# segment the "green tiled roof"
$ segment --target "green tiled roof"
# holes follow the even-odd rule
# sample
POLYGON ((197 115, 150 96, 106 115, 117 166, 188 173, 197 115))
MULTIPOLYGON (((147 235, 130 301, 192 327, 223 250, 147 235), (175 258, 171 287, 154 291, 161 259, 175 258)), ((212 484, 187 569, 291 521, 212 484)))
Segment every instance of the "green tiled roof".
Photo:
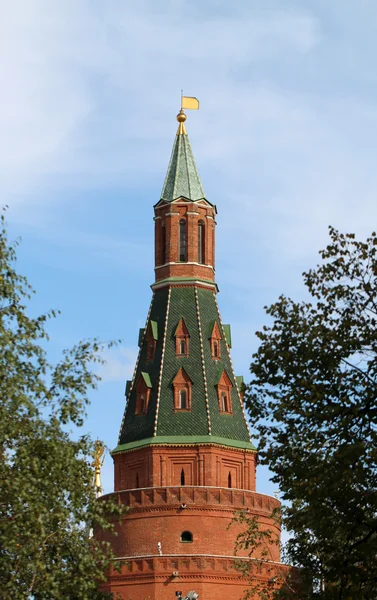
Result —
POLYGON ((161 199, 170 202, 178 198, 183 197, 189 200, 196 201, 205 198, 205 194, 197 169, 193 155, 188 135, 184 133, 177 133, 174 144, 165 180, 161 194, 161 199))
POLYGON ((228 324, 223 324, 223 327, 226 340, 229 347, 232 347, 231 338, 231 326, 228 324))
POLYGON ((246 442, 234 440, 230 440, 226 438, 222 438, 215 436, 176 436, 156 437, 148 438, 124 444, 118 445, 112 452, 112 454, 151 445, 184 445, 184 446, 200 444, 216 444, 241 449, 255 450, 255 448, 251 442, 246 442))
POLYGON ((227 445, 239 447, 239 443, 251 448, 248 429, 239 397, 225 336, 219 341, 221 358, 217 360, 212 357, 209 336, 216 321, 221 333, 223 332, 214 291, 194 286, 187 287, 170 287, 170 301, 168 287, 155 291, 149 319, 157 323, 158 335, 154 359, 147 362, 147 341, 145 337, 140 350, 140 355, 127 406, 118 445, 140 443, 142 445, 152 438, 158 443, 176 443, 178 439, 185 443, 189 440, 204 439, 227 440, 227 445), (186 412, 174 411, 174 392, 172 381, 182 366, 192 382, 191 411, 186 412), (232 414, 220 414, 216 385, 224 369, 232 382, 231 394, 232 414), (147 414, 135 415, 136 395, 135 386, 139 377, 143 377, 147 384, 152 386, 147 414), (189 356, 176 356, 175 332, 182 317, 190 335, 189 356))

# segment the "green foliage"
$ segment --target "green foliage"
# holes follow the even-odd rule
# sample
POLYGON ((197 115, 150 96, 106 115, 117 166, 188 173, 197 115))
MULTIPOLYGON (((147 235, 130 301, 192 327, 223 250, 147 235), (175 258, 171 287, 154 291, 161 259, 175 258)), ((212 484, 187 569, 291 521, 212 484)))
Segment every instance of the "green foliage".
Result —
MULTIPOLYGON (((244 510, 236 512, 229 526, 236 525, 239 530, 235 543, 235 555, 242 554, 236 559, 235 567, 248 582, 244 593, 243 600, 282 600, 296 597, 297 586, 294 580, 295 573, 290 569, 282 568, 273 561, 272 547, 280 545, 280 537, 276 531, 268 528, 261 527, 260 518, 244 510), (249 560, 244 560, 246 555, 249 560)), ((280 531, 281 523, 281 509, 275 509, 270 516, 272 522, 277 526, 277 530, 280 531)))
POLYGON ((260 346, 251 363, 252 381, 247 392, 247 410, 259 440, 260 459, 270 466, 287 506, 283 514, 285 527, 293 534, 288 544, 288 558, 314 580, 314 587, 305 597, 358 600, 375 598, 377 586, 377 320, 377 237, 374 232, 365 242, 356 241, 354 234, 342 234, 330 227, 330 244, 321 252, 322 264, 304 274, 304 280, 313 301, 297 303, 283 296, 266 310, 273 323, 259 332, 260 346))
POLYGON ((72 350, 66 351, 58 364, 52 366, 48 361, 45 349, 47 339, 46 322, 57 315, 53 312, 34 318, 28 316, 26 305, 33 292, 25 277, 20 276, 15 269, 16 245, 8 242, 4 214, 1 214, 0 238, 0 457, 0 597, 15 600, 32 598, 36 600, 68 598, 72 600, 99 599, 106 596, 96 591, 112 558, 111 547, 88 536, 89 527, 111 529, 108 519, 119 517, 121 508, 109 501, 97 502, 93 482, 92 454, 94 447, 88 436, 83 435, 74 442, 69 436, 67 425, 82 426, 88 390, 96 388, 99 378, 91 369, 93 363, 100 363, 101 346, 96 340, 79 342, 72 350))

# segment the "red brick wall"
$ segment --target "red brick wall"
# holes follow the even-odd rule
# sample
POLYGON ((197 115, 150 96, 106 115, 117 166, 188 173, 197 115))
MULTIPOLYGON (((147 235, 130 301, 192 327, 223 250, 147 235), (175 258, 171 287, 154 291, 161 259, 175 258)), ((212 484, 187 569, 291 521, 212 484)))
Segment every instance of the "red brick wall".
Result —
POLYGON ((215 213, 214 208, 208 205, 182 201, 172 204, 164 204, 155 208, 155 264, 156 282, 169 277, 196 277, 214 280, 215 213), (187 262, 179 262, 179 222, 183 217, 188 225, 186 231, 187 239, 187 262), (198 224, 200 220, 204 222, 205 230, 205 239, 204 264, 198 265, 198 224), (164 223, 166 234, 166 261, 163 267, 162 254, 162 227, 164 223))
POLYGON ((231 471, 232 479, 232 488, 244 489, 255 491, 256 452, 241 450, 206 444, 189 447, 152 446, 114 455, 114 491, 131 489, 135 488, 136 473, 138 473, 140 487, 180 486, 180 471, 190 463, 192 475, 192 485, 228 487, 228 475, 231 471))
MULTIPOLYGON (((190 590, 196 591, 199 595, 200 600, 240 600, 244 595, 244 591, 248 586, 248 578, 242 578, 234 567, 234 562, 231 558, 205 557, 173 557, 164 556, 133 560, 124 565, 120 573, 115 571, 111 575, 111 583, 102 588, 120 595, 114 597, 124 600, 167 600, 176 598, 175 592, 179 590, 183 592, 183 596, 190 590), (172 575, 178 573, 177 577, 172 575)), ((281 581, 290 571, 289 567, 282 565, 264 566, 260 567, 250 560, 250 577, 261 582, 270 579, 273 574, 278 575, 281 581)), ((255 600, 261 600, 256 595, 255 600)))

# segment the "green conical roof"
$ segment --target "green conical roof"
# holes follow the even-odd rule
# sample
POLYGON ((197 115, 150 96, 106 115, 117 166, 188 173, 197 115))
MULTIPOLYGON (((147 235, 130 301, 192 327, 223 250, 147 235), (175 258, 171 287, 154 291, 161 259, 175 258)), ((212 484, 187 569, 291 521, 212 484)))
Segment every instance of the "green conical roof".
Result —
POLYGON ((158 326, 158 337, 153 361, 148 360, 147 335, 144 334, 132 383, 127 390, 128 400, 120 433, 118 451, 132 447, 153 443, 216 443, 236 447, 253 449, 236 378, 234 374, 229 352, 229 347, 218 309, 214 290, 192 287, 163 288, 154 292, 148 323, 153 320, 158 326), (174 393, 173 380, 182 367, 192 383, 192 393, 191 410, 186 412, 177 412, 174 408, 174 393), (145 372, 150 376, 151 392, 147 413, 142 415, 135 414, 136 400, 136 385, 140 377, 145 378, 145 372), (220 413, 217 392, 217 385, 224 369, 231 382, 231 396, 232 414, 220 413), (175 334, 178 324, 183 317, 189 336, 189 356, 176 356, 175 334), (222 336, 220 343, 220 359, 214 360, 211 351, 210 337, 216 321, 222 336))
POLYGON ((175 140, 164 184, 161 195, 161 199, 170 202, 181 197, 187 198, 188 200, 195 201, 205 198, 205 194, 198 172, 193 155, 189 139, 184 127, 179 127, 175 140))

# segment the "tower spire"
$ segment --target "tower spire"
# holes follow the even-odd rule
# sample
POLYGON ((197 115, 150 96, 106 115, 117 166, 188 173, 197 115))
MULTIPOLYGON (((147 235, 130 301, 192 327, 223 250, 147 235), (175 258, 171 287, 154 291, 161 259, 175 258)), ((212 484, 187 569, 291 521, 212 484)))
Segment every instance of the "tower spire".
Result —
POLYGON ((205 198, 205 194, 201 180, 197 169, 185 124, 187 117, 183 109, 199 110, 199 101, 195 98, 182 96, 182 107, 176 118, 179 123, 166 176, 161 194, 161 200, 168 202, 172 202, 180 197, 194 202, 205 198))

